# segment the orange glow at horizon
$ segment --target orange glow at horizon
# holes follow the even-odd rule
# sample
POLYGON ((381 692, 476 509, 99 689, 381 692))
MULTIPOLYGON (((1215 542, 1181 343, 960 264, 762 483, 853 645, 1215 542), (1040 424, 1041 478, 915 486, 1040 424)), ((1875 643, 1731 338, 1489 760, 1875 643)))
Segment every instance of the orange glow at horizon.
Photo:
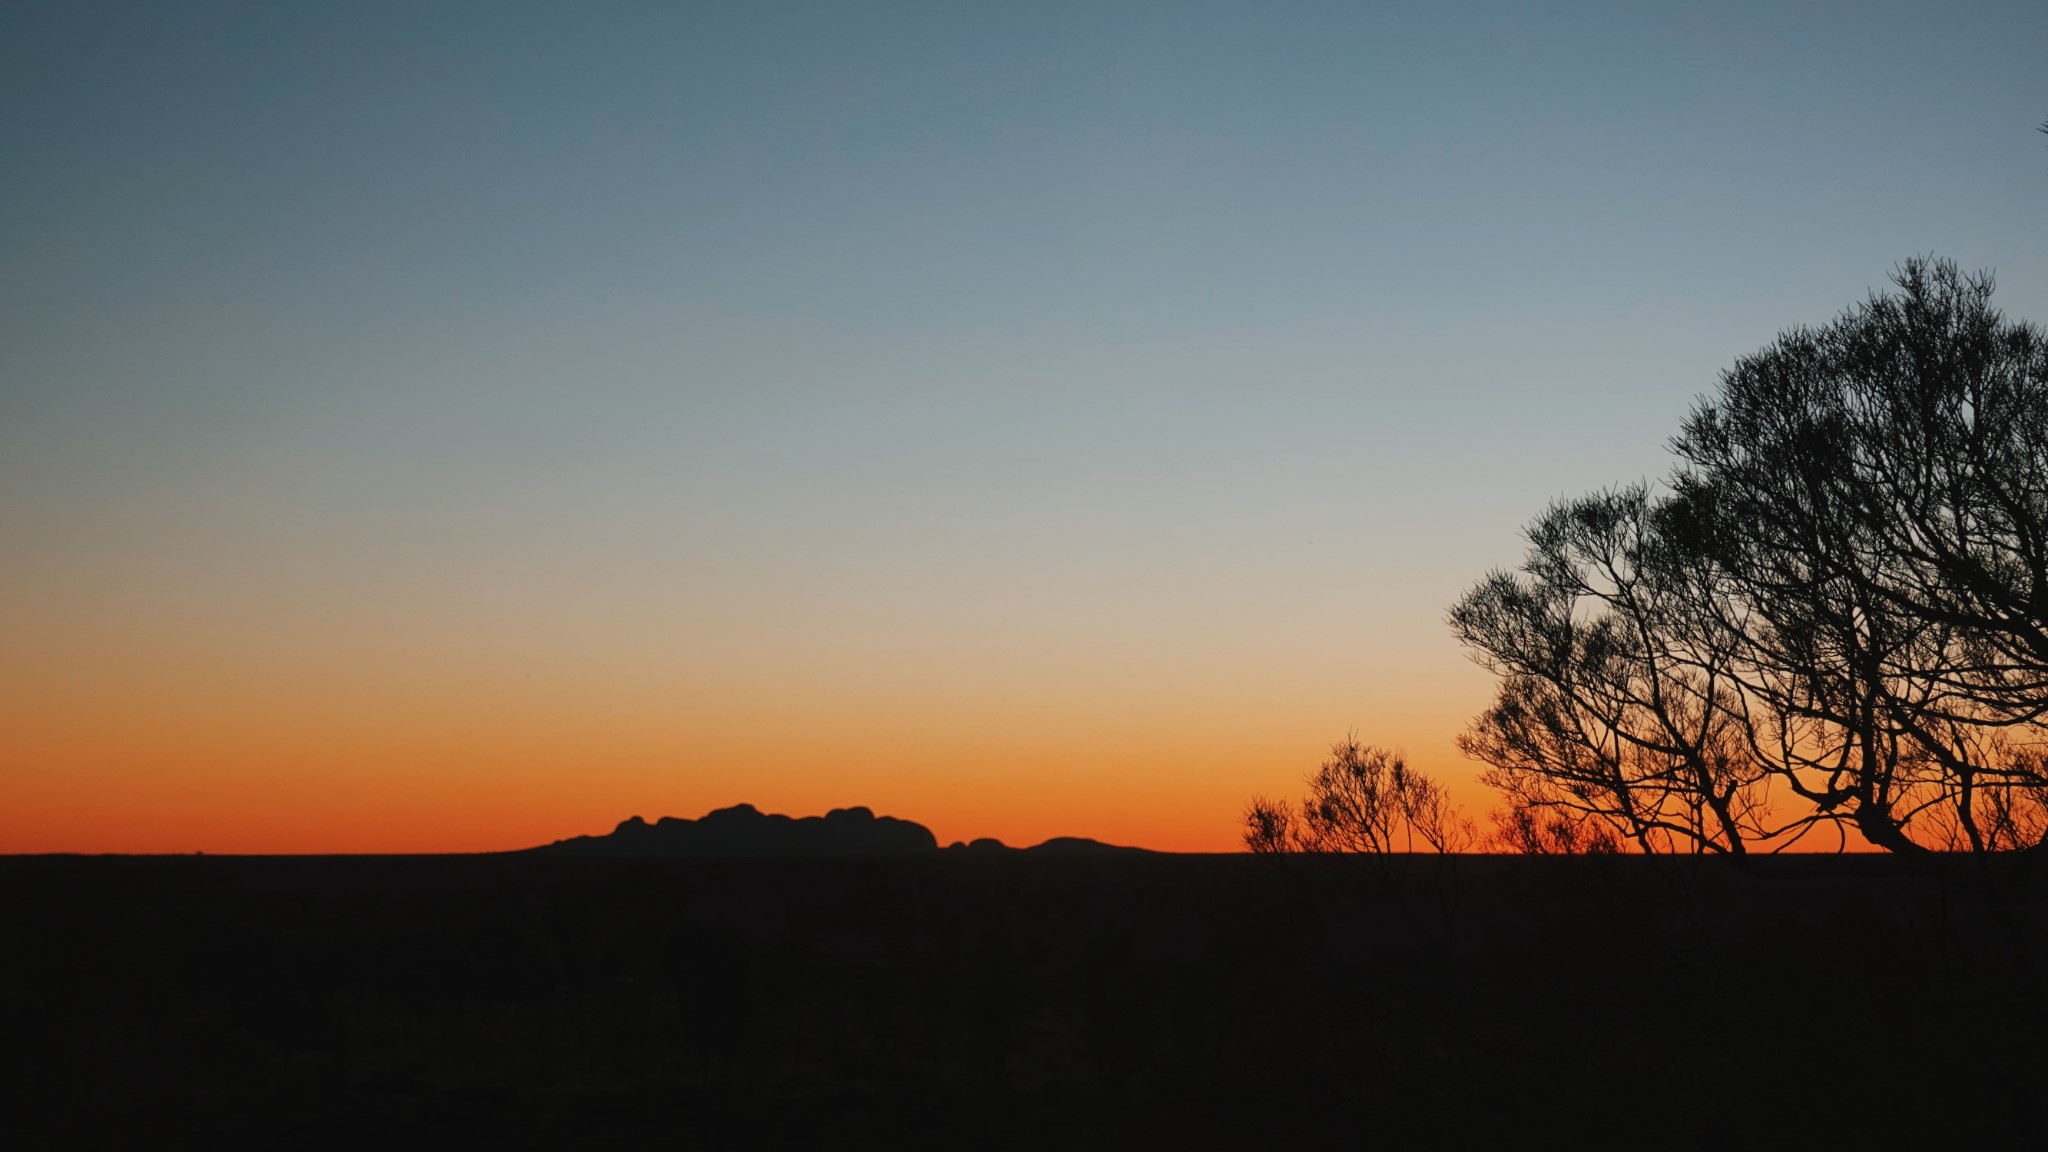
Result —
POLYGON ((1062 749, 1018 742, 937 741, 918 749, 863 755, 829 734, 794 734, 772 745, 679 741, 689 751, 540 740, 402 749, 375 739, 330 740, 320 749, 276 732, 243 734, 242 743, 200 732, 191 748, 128 748, 120 738, 64 743, 10 740, 9 761, 60 768, 16 774, 0 824, 0 852, 380 853, 493 851, 605 831, 629 816, 696 816, 740 801, 797 817, 855 804, 924 824, 944 843, 991 835, 1017 847, 1068 834, 1168 851, 1238 851, 1237 812, 1257 792, 1292 796, 1322 753, 1324 740, 1227 744, 1183 736, 1178 745, 1144 733, 1062 758, 1062 749))
POLYGON ((608 639, 600 651, 553 644, 416 643, 409 649, 340 629, 299 631, 257 643, 248 634, 159 632, 110 618, 89 628, 15 629, 15 659, 0 669, 0 758, 9 766, 0 789, 0 852, 239 853, 463 852, 514 849, 607 830, 629 816, 693 816, 739 802, 800 817, 854 804, 927 825, 942 843, 991 836, 1019 846, 1066 834, 1168 851, 1238 851, 1238 813, 1254 793, 1294 796, 1334 739, 1355 728, 1362 738, 1405 748, 1414 764, 1448 779, 1476 818, 1488 802, 1450 742, 1486 681, 1476 670, 1433 694, 1417 680, 1292 658, 1283 639, 1241 647, 1231 660, 1145 662, 1150 653, 1079 652, 1063 671, 1024 646, 976 664, 956 650, 873 654, 860 676, 835 674, 844 658, 744 660, 734 651, 655 655, 608 639), (1393 705, 1368 712, 1344 702, 1361 694, 1393 705))

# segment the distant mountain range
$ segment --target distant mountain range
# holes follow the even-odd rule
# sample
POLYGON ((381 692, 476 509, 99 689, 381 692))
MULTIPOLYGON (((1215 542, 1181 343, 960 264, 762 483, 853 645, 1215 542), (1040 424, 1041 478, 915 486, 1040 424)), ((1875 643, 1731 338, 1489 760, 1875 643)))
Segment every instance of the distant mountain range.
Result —
POLYGON ((822 817, 796 817, 762 813, 749 803, 715 810, 696 820, 665 816, 650 824, 638 815, 623 821, 610 834, 566 839, 526 851, 554 855, 622 857, 769 857, 914 856, 939 852, 967 854, 1029 853, 1055 855, 1066 854, 1137 853, 1144 849, 1116 846, 1085 838, 1058 837, 1028 848, 1013 848, 993 839, 956 842, 941 850, 932 832, 921 824, 888 816, 877 816, 867 807, 836 808, 822 817))

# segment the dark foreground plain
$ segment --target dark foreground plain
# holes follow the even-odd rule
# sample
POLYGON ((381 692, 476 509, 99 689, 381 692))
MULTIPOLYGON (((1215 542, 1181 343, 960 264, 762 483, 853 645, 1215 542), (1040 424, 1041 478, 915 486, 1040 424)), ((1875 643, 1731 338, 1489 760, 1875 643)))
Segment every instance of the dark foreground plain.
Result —
POLYGON ((758 1147, 829 1138, 898 1147, 1629 1146, 1982 1144, 2038 1135, 2048 1055, 2048 889, 1905 872, 1889 857, 1783 857, 1755 868, 1622 858, 1396 858, 1347 861, 1156 855, 1069 858, 934 856, 852 860, 565 859, 530 856, 310 858, 1 858, 0 1057, 13 1147, 214 1145, 359 1146, 375 1141, 517 1146, 758 1147))

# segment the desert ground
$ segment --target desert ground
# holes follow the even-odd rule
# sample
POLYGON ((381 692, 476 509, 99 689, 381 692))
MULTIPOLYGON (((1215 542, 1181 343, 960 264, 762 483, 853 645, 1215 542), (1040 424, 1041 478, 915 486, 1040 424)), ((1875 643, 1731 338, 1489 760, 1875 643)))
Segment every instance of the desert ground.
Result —
POLYGON ((1917 873, 1886 857, 1782 857, 1739 868, 1724 861, 1528 857, 976 856, 936 853, 906 859, 572 859, 520 855, 425 857, 23 857, 0 859, 6 1118, 38 1147, 262 1141, 282 1148, 406 1138, 569 1147, 625 1138, 677 1147, 755 1147, 825 1138, 954 1147, 1496 1146, 1514 1143, 1688 1147, 1926 1141, 1959 1147, 2036 1130, 2048 1007, 2048 888, 1955 865, 1917 873))

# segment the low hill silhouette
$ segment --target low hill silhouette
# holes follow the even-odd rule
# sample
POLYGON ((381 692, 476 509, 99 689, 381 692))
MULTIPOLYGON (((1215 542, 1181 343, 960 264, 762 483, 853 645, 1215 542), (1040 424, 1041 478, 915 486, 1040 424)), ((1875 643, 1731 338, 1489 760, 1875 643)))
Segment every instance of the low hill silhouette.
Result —
MULTIPOLYGON (((569 838, 526 851, 544 854, 619 857, 670 856, 715 857, 919 856, 940 851, 931 830, 913 821, 875 814, 865 806, 835 809, 818 818, 763 813, 749 803, 711 811, 697 820, 665 816, 651 824, 638 815, 623 821, 610 834, 569 838)), ((1026 849, 1011 848, 998 840, 980 839, 968 844, 956 842, 946 850, 957 853, 1018 853, 1055 854, 1144 852, 1083 838, 1058 837, 1026 849)))
POLYGON ((1065 836, 1052 838, 1028 848, 1015 848, 993 838, 981 838, 968 842, 955 841, 944 850, 949 853, 982 854, 1028 853, 1043 854, 1144 853, 1146 849, 1109 844, 1091 839, 1065 836))

